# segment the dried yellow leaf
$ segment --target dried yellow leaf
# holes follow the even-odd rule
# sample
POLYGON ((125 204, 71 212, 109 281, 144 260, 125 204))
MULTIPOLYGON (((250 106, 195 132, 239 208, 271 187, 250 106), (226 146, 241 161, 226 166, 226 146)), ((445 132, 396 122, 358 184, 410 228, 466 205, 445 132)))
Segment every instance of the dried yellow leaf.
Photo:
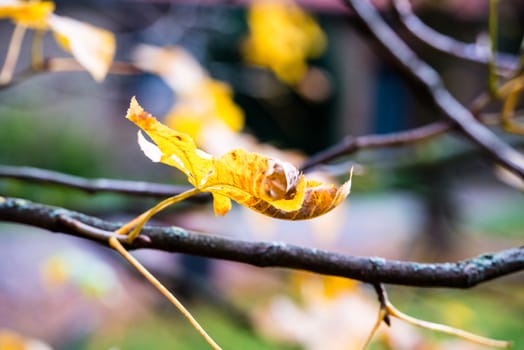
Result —
POLYGON ((55 36, 56 40, 63 49, 71 53, 75 58, 92 76, 95 80, 100 81, 104 79, 112 63, 116 48, 116 44, 114 36, 110 31, 70 18, 51 14, 47 21, 55 36))
POLYGON ((231 209, 231 199, 263 214, 276 218, 292 220, 308 219, 319 216, 331 210, 344 200, 350 192, 351 178, 339 188, 333 185, 307 179, 292 164, 256 153, 248 152, 242 149, 235 149, 219 157, 213 156, 197 148, 192 138, 186 134, 173 130, 161 123, 144 110, 133 97, 126 117, 147 133, 154 143, 148 141, 139 131, 139 144, 145 155, 155 162, 161 162, 177 168, 187 176, 190 183, 199 191, 213 193, 215 214, 224 215, 231 209))
POLYGON ((244 116, 242 110, 233 100, 233 94, 229 86, 225 83, 208 78, 202 80, 198 86, 191 92, 181 96, 173 108, 168 114, 166 118, 166 123, 171 127, 189 134, 192 138, 197 138, 204 128, 218 122, 224 125, 233 132, 238 133, 244 126, 244 116))
POLYGON ((307 70, 307 59, 319 56, 324 50, 326 46, 326 37, 322 30, 313 18, 292 1, 261 0, 252 2, 249 8, 248 17, 248 22, 250 33, 243 44, 243 53, 247 62, 272 70, 280 80, 292 85, 300 82, 307 70))
POLYGON ((9 18, 17 23, 33 29, 48 29, 47 18, 54 10, 54 3, 50 1, 36 2, 30 2, 15 0, 0 0, 0 18, 9 18))

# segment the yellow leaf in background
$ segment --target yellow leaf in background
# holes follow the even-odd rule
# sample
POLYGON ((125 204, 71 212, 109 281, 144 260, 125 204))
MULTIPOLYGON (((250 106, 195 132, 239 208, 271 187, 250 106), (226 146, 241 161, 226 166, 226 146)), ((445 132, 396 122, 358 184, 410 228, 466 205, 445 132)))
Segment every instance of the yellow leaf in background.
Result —
POLYGON ((48 21, 57 41, 63 49, 71 53, 75 58, 92 76, 95 80, 100 81, 104 79, 112 62, 116 48, 116 42, 113 34, 107 30, 73 19, 56 15, 49 15, 48 21))
POLYGON ((340 294, 356 292, 359 286, 359 282, 351 279, 333 276, 322 276, 298 271, 294 271, 291 275, 291 283, 293 288, 297 290, 302 298, 306 302, 316 300, 331 300, 337 298, 340 294))
POLYGON ((194 91, 184 96, 173 108, 168 114, 166 118, 166 124, 175 129, 188 134, 193 138, 197 138, 201 130, 217 121, 224 124, 231 131, 237 133, 244 127, 244 115, 241 109, 233 100, 233 95, 231 89, 227 84, 211 79, 204 79, 194 91))
POLYGON ((176 103, 166 117, 167 125, 181 132, 188 134, 202 145, 201 133, 206 129, 225 126, 224 127, 237 134, 244 126, 244 117, 243 112, 233 99, 233 94, 228 84, 212 79, 196 59, 185 49, 177 46, 165 47, 157 47, 149 45, 139 45, 134 52, 134 63, 143 70, 157 75, 164 80, 176 96, 176 103))
POLYGON ((50 1, 38 2, 30 2, 14 0, 0 0, 0 18, 10 18, 16 23, 35 29, 48 29, 47 18, 54 10, 54 3, 50 1))
POLYGON ((28 337, 9 329, 0 329, 0 350, 52 350, 52 348, 47 344, 37 339, 28 337))
POLYGON ((136 66, 143 70, 157 75, 162 78, 178 97, 183 97, 187 94, 193 93, 208 78, 207 74, 196 59, 187 51, 183 48, 178 46, 160 47, 149 45, 139 44, 133 53, 133 61, 136 66))
POLYGON ((44 280, 46 285, 52 288, 62 285, 69 279, 69 272, 64 261, 56 257, 52 257, 45 261, 42 268, 43 281, 44 280))
POLYGON ((244 56, 247 62, 271 69, 279 79, 291 85, 296 84, 302 79, 307 69, 306 59, 318 56, 324 51, 326 44, 326 39, 324 34, 313 18, 306 13, 292 1, 259 0, 253 2, 249 9, 248 18, 250 33, 244 44, 243 49, 244 56))
POLYGON ((158 121, 150 114, 144 111, 133 97, 126 117, 137 125, 149 135, 155 144, 147 141, 139 131, 139 144, 145 155, 155 162, 161 162, 177 168, 187 176, 190 183, 200 191, 213 193, 215 214, 225 215, 231 207, 230 199, 235 201, 265 215, 280 219, 299 220, 312 218, 328 212, 344 200, 350 192, 351 178, 341 187, 307 179, 292 164, 256 153, 248 152, 242 149, 232 150, 219 157, 215 157, 197 148, 192 138, 188 135, 171 129, 158 121))

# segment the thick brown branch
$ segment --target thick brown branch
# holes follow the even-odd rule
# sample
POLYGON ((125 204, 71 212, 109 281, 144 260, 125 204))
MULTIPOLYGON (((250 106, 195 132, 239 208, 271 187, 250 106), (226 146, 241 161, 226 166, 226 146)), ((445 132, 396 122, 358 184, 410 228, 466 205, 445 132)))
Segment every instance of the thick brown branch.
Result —
MULTIPOLYGON (((145 226, 142 232, 142 239, 136 239, 130 249, 149 248, 172 252, 184 253, 244 263, 262 267, 278 267, 304 270, 322 274, 346 277, 373 284, 386 283, 413 286, 436 287, 468 288, 487 281, 519 271, 524 270, 524 247, 514 248, 493 253, 486 254, 467 260, 451 263, 423 263, 389 260, 377 257, 360 257, 275 242, 252 242, 192 232, 176 227, 157 227, 145 226)), ((107 244, 107 238, 111 231, 117 229, 119 225, 64 209, 13 198, 1 198, 0 203, 0 220, 25 224, 77 236, 107 244), (89 234, 85 233, 90 227, 96 228, 89 234), (85 224, 79 226, 75 221, 85 224)))
POLYGON ((445 87, 438 73, 430 66, 419 58, 384 21, 378 12, 368 0, 343 0, 355 13, 357 17, 351 17, 358 20, 363 27, 369 32, 375 41, 395 64, 402 70, 407 78, 425 92, 438 110, 449 120, 455 124, 458 130, 477 144, 496 161, 524 179, 524 156, 505 143, 496 136, 486 127, 476 120, 473 114, 451 95, 445 87))
MULTIPOLYGON (((32 167, 0 166, 0 178, 7 178, 36 183, 51 184, 63 186, 80 190, 90 193, 105 192, 110 192, 141 196, 146 196, 158 198, 163 198, 171 196, 187 191, 190 187, 138 181, 129 181, 100 178, 96 179, 89 179, 48 170, 32 167)), ((210 197, 205 195, 201 195, 196 197, 202 199, 210 197)))

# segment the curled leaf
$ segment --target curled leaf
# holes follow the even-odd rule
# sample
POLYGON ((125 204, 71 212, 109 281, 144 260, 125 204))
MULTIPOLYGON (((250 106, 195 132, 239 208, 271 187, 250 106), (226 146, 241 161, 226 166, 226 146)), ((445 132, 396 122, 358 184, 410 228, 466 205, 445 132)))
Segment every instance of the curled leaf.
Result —
POLYGON ((219 157, 213 156, 197 148, 192 138, 188 135, 169 128, 145 111, 133 97, 126 117, 147 133, 154 143, 148 141, 139 131, 139 144, 145 155, 155 162, 161 162, 179 169, 187 176, 190 183, 198 190, 213 193, 215 214, 225 215, 231 208, 231 199, 265 215, 280 219, 295 220, 307 219, 319 216, 331 210, 344 200, 350 192, 351 178, 341 187, 307 179, 292 164, 260 154, 239 149, 232 150, 219 157))

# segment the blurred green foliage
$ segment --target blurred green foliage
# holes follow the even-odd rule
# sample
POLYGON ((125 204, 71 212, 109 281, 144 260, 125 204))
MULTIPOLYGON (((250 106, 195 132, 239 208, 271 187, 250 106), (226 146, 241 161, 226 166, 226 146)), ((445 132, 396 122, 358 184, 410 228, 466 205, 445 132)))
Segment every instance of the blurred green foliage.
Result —
MULTIPOLYGON (((208 349, 209 346, 181 315, 168 308, 166 313, 162 313, 150 316, 132 328, 126 329, 124 335, 109 331, 101 334, 97 334, 87 341, 84 347, 78 349, 83 350, 107 349, 117 344, 119 350, 166 349, 188 350, 199 349, 208 349)), ((288 350, 299 349, 296 347, 280 344, 258 337, 253 331, 241 326, 225 314, 202 301, 188 306, 191 311, 199 320, 209 334, 222 346, 226 349, 237 349, 264 350, 277 349, 288 350)))
POLYGON ((0 154, 0 163, 5 164, 40 167, 88 177, 100 173, 104 167, 105 159, 99 155, 104 154, 104 149, 93 140, 94 129, 88 132, 83 128, 75 125, 75 119, 65 123, 64 116, 48 115, 45 109, 41 110, 34 106, 29 105, 26 110, 16 109, 3 109, 0 114, 2 125, 0 129, 0 138, 4 145, 9 145, 9 152, 6 148, 0 154))
POLYGON ((520 198, 512 198, 508 200, 502 205, 497 205, 491 206, 490 210, 483 211, 482 215, 478 215, 471 218, 471 226, 474 230, 485 234, 499 236, 513 237, 517 238, 522 236, 522 229, 524 226, 524 217, 522 214, 524 211, 524 201, 520 198))
MULTIPOLYGON (((513 349, 521 349, 524 345, 524 317, 524 302, 522 286, 497 281, 496 284, 487 284, 472 290, 463 291, 455 290, 431 290, 396 287, 391 288, 391 301, 402 311, 412 316, 428 321, 442 323, 496 339, 514 341, 513 349)), ((423 334, 436 342, 454 338, 449 336, 430 331, 424 329, 423 334)), ((393 319, 393 323, 402 321, 393 319)))

